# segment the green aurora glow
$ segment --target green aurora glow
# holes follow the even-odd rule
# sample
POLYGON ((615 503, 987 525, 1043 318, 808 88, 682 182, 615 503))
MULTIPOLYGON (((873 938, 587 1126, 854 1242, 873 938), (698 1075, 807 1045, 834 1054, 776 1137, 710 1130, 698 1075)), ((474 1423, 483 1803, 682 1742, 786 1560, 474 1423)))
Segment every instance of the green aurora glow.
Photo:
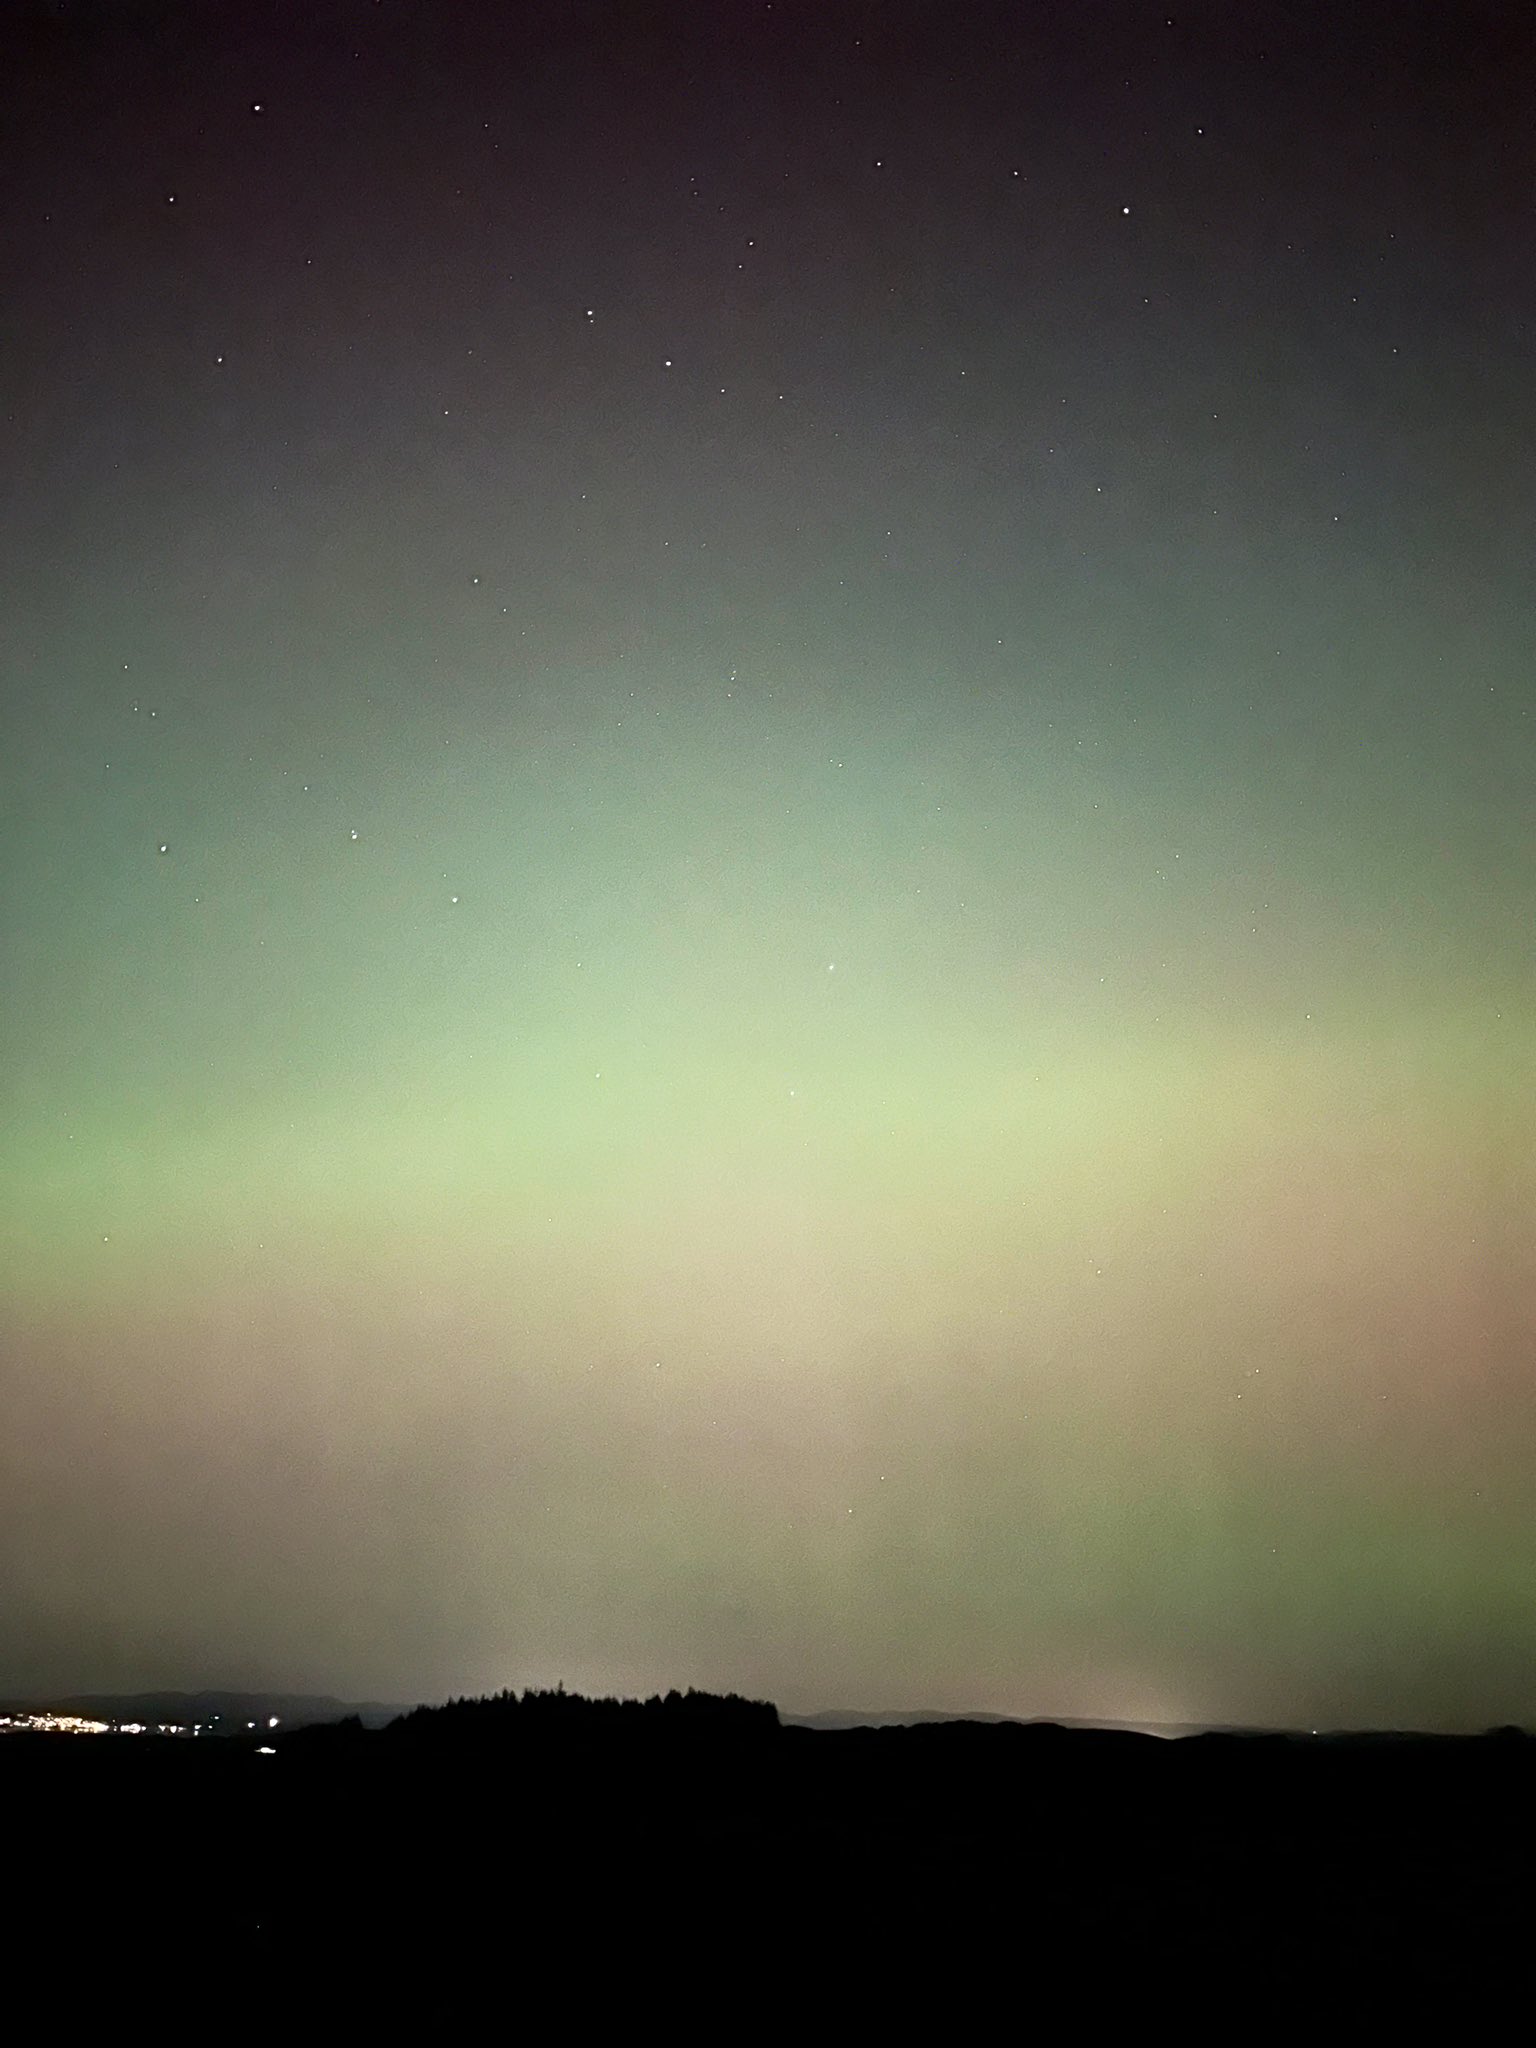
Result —
MULTIPOLYGON (((271 57, 261 135, 233 116, 254 66, 232 54, 166 136, 153 133, 168 80, 145 55, 140 107, 86 68, 49 75, 93 114, 90 159, 37 112, 5 200, 28 265, 5 507, 4 1097, 0 1688, 258 1682, 388 1698, 554 1681, 612 1691, 703 1684, 819 1706, 1477 1726, 1535 1715, 1536 1039, 1528 512, 1514 457, 1535 424, 1516 280, 1457 314, 1444 293, 1492 258, 1419 161, 1408 86, 1375 181, 1292 165, 1302 255, 1279 227, 1262 138, 1284 132, 1285 90, 1184 48, 1145 118, 1190 152, 1184 101, 1216 107, 1212 163, 1078 160, 1112 98, 1090 65, 1075 116, 1013 137, 979 75, 913 129, 850 67, 836 119, 781 49, 798 135, 778 200, 752 147, 671 105, 652 132, 609 82, 520 158, 561 228, 533 243, 480 122, 516 130, 517 89, 450 36, 423 102, 406 93, 401 22, 364 25, 374 100, 327 99, 330 55, 271 57), (384 148, 382 105, 416 136, 413 180, 384 148), (730 213, 691 213, 687 167, 730 213)), ((1351 115, 1346 64, 1307 135, 1351 115)))

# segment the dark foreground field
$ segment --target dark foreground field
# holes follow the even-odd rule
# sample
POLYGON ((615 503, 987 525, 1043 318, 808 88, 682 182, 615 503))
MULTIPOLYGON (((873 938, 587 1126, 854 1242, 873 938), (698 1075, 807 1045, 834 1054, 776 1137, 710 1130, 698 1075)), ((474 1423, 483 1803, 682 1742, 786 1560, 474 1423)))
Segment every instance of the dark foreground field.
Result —
POLYGON ((1462 1741, 1189 1739, 953 1724, 835 1734, 775 1727, 746 1739, 553 1737, 406 1743, 380 1735, 293 1735, 268 1756, 246 1742, 17 1736, 0 1743, 11 1984, 44 1986, 54 2033, 105 2004, 125 2020, 154 2022, 191 1998, 210 2025, 493 2019, 580 2031, 626 2025, 752 2037, 773 2009, 797 2011, 814 2037, 846 2022, 967 2033, 998 1997, 1010 2002, 1012 2035, 1049 2008, 1053 2040, 1139 2006, 1152 2022, 1215 1993, 1245 2036, 1275 2001, 1488 1995, 1498 1983, 1531 1985, 1535 1741, 1510 1735, 1462 1741))

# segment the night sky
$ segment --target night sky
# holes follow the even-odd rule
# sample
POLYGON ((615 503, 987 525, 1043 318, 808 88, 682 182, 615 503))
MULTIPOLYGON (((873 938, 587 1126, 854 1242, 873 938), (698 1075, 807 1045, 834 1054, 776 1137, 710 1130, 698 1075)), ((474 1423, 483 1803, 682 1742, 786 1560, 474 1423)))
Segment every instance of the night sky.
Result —
POLYGON ((1475 1727, 1536 1717, 1536 603, 1536 38, 1515 6, 698 0, 699 5, 67 0, 9 11, 0 94, 0 1291, 0 1692, 239 1684, 406 1700, 510 1686, 737 1689, 799 1709, 908 1707, 1148 1719, 1475 1727))

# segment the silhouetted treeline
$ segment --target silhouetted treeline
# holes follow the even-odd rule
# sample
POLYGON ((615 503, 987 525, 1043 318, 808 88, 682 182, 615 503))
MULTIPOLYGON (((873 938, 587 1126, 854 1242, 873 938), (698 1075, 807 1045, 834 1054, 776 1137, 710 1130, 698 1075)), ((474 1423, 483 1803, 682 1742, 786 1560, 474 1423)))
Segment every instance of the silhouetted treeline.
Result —
POLYGON ((453 1746, 488 1741, 626 1737, 680 1739, 692 1742, 759 1740, 776 1735, 780 1727, 778 1709, 770 1702, 690 1690, 640 1699, 592 1698, 557 1687, 551 1690, 504 1691, 494 1695, 454 1698, 441 1705, 419 1707, 391 1722, 383 1732, 386 1739, 418 1745, 453 1746))

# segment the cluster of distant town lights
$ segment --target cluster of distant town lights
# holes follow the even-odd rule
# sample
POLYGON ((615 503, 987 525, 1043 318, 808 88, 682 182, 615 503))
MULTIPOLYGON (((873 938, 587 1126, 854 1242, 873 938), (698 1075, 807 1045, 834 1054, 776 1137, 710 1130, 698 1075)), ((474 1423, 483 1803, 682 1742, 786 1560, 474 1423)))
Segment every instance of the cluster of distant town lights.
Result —
MULTIPOLYGON (((177 1724, 133 1722, 111 1722, 77 1715, 46 1712, 0 1713, 0 1735, 45 1733, 69 1735, 153 1735, 188 1738, 198 1737, 212 1730, 214 1723, 177 1724)), ((279 1716, 269 1716, 266 1723, 266 1730, 275 1730, 279 1725, 279 1716)), ((257 1720, 246 1722, 246 1731, 258 1731, 257 1720)), ((257 1753, 276 1754, 272 1748, 264 1746, 257 1753)))

